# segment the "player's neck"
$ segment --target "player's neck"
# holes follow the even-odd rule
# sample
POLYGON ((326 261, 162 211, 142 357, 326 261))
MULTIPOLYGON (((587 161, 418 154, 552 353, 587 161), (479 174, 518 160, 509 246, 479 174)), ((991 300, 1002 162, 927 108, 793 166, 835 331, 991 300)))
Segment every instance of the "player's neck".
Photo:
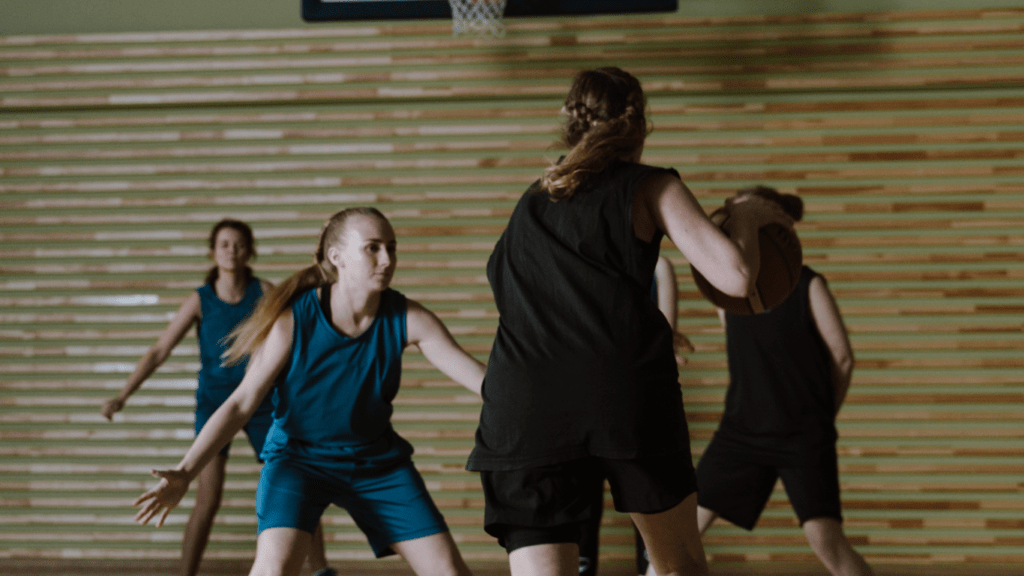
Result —
POLYGON ((366 330, 376 317, 381 297, 381 292, 342 286, 341 282, 329 286, 330 296, 331 322, 337 330, 350 337, 356 337, 366 330))
POLYGON ((226 270, 220 267, 214 286, 215 291, 219 299, 231 303, 236 303, 240 301, 244 298, 247 286, 247 276, 245 268, 238 270, 226 270))

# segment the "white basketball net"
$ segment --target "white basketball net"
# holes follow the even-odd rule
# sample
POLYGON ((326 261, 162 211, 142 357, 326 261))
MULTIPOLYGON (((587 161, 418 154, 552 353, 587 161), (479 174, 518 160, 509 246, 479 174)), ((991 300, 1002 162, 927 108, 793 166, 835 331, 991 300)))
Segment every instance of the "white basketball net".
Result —
POLYGON ((489 36, 502 37, 505 33, 502 18, 507 0, 449 0, 453 17, 453 36, 489 36))

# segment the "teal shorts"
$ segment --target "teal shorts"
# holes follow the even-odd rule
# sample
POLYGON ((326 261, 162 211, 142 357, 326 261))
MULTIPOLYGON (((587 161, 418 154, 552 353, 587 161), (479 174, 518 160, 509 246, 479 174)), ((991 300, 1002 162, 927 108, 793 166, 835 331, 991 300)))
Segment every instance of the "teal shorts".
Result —
POLYGON ((283 527, 299 529, 313 534, 325 509, 332 503, 346 510, 366 536, 374 553, 378 558, 394 554, 391 544, 449 531, 448 527, 427 490, 422 478, 407 455, 383 459, 333 459, 326 461, 313 461, 280 454, 271 454, 263 467, 256 497, 259 532, 271 528, 283 527))

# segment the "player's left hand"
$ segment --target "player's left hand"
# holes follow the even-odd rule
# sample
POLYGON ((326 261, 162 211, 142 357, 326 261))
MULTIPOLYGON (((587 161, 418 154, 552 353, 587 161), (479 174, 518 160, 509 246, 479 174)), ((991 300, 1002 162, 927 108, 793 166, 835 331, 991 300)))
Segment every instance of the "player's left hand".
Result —
POLYGON ((135 517, 136 522, 145 525, 157 515, 161 515, 155 526, 161 527, 172 509, 178 505, 188 489, 190 482, 186 472, 175 470, 152 470, 151 473, 162 480, 153 488, 147 491, 133 502, 133 506, 141 506, 140 510, 135 517))
POLYGON ((686 335, 678 331, 674 331, 673 335, 676 361, 679 366, 687 365, 688 359, 684 356, 682 356, 680 352, 692 353, 696 350, 686 335))

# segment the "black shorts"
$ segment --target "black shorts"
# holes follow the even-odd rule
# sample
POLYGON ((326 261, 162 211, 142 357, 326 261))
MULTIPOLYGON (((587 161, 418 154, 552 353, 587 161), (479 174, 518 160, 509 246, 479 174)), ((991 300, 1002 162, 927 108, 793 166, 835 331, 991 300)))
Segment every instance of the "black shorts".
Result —
POLYGON ((592 457, 536 468, 505 471, 483 471, 481 475, 486 501, 484 528, 509 552, 519 548, 540 544, 565 543, 578 543, 582 529, 595 513, 593 502, 600 497, 606 478, 610 484, 615 507, 619 512, 656 513, 671 509, 696 490, 696 477, 688 447, 684 452, 629 460, 616 460, 592 457))
POLYGON ((803 455, 797 465, 792 462, 772 462, 761 454, 753 455, 716 438, 708 446, 697 466, 698 503, 732 523, 748 530, 753 529, 769 499, 777 480, 781 479, 792 506, 801 524, 813 518, 826 517, 842 520, 836 451, 833 443, 802 451, 803 455))

